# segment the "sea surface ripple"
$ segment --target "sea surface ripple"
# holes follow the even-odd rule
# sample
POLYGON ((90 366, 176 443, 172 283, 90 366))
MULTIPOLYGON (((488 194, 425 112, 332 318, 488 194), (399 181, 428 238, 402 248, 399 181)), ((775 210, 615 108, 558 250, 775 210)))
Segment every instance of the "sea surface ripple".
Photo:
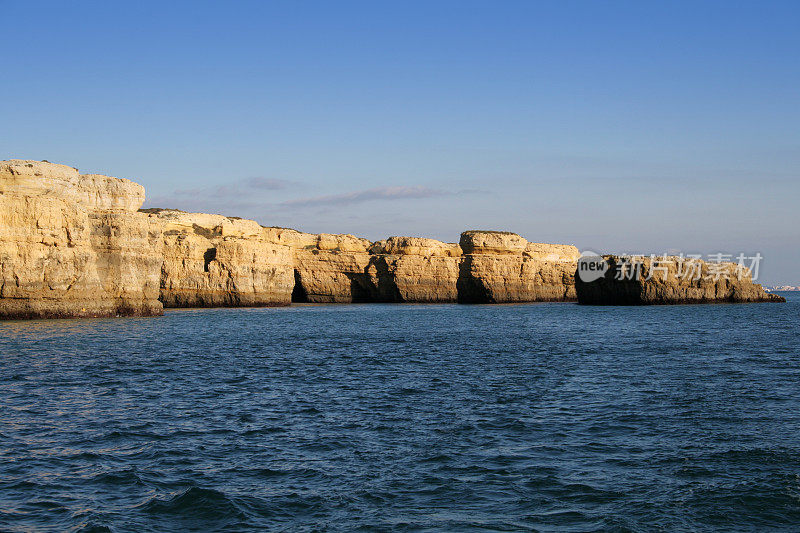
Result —
POLYGON ((800 519, 800 301, 795 292, 786 304, 663 306, 637 308, 542 304, 486 306, 430 305, 311 305, 264 309, 171 310, 163 318, 0 322, 0 531, 184 531, 189 530, 386 531, 733 531, 798 530, 800 519))

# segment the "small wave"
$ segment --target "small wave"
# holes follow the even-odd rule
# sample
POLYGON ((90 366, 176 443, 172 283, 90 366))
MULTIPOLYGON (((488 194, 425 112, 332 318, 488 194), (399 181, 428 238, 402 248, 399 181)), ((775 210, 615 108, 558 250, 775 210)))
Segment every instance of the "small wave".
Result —
POLYGON ((483 430, 506 430, 521 431, 527 429, 527 425, 522 421, 518 419, 498 419, 496 420, 485 420, 478 422, 477 427, 483 430))
POLYGON ((25 507, 28 508, 34 509, 38 511, 49 511, 51 512, 56 511, 58 512, 65 511, 68 509, 61 504, 57 502, 49 500, 33 500, 35 501, 30 501, 25 504, 25 507))
POLYGON ((620 492, 598 488, 582 483, 569 483, 563 485, 557 489, 561 497, 570 501, 592 504, 611 502, 625 497, 625 494, 620 492))
POLYGON ((347 448, 351 446, 349 442, 342 440, 327 440, 323 442, 318 441, 299 445, 299 449, 310 452, 328 452, 347 448))
POLYGON ((286 476, 289 472, 281 470, 277 470, 268 468, 261 468, 253 471, 253 473, 256 477, 260 477, 265 478, 286 476))
POLYGON ((395 392, 401 396, 407 396, 421 394, 427 392, 422 389, 411 387, 402 387, 395 392))
POLYGON ((245 512, 237 505, 235 501, 224 493, 214 489, 194 486, 167 499, 153 498, 140 506, 141 510, 150 515, 173 517, 179 517, 199 523, 219 525, 223 522, 228 525, 241 524, 246 518, 245 512))
POLYGON ((444 463, 452 461, 454 458, 448 455, 439 453, 439 454, 432 455, 427 457, 423 457, 420 461, 424 463, 430 462, 431 463, 444 463))
POLYGON ((241 422, 245 423, 254 422, 255 418, 252 414, 248 413, 241 413, 238 417, 238 421, 241 422))
POLYGON ((526 516, 526 520, 537 522, 542 521, 552 527, 553 524, 565 525, 577 523, 585 523, 590 518, 585 514, 576 510, 570 510, 559 509, 555 510, 526 516))
POLYGON ((98 453, 90 451, 78 451, 80 452, 63 455, 62 457, 63 459, 74 460, 78 460, 95 461, 101 459, 102 455, 98 453))
POLYGON ((81 524, 71 531, 73 531, 76 533, 109 533, 112 531, 109 527, 102 525, 98 525, 90 523, 81 524))
POLYGON ((263 435, 277 433, 283 433, 287 431, 284 427, 276 426, 266 426, 264 427, 248 429, 240 434, 246 436, 263 435))
POLYGON ((117 430, 113 430, 103 436, 103 440, 127 440, 133 438, 152 440, 164 440, 168 438, 167 436, 156 433, 145 431, 117 430))
POLYGON ((105 472, 98 474, 90 479, 94 483, 98 483, 113 486, 136 485, 144 485, 143 481, 134 469, 126 469, 122 470, 105 472))

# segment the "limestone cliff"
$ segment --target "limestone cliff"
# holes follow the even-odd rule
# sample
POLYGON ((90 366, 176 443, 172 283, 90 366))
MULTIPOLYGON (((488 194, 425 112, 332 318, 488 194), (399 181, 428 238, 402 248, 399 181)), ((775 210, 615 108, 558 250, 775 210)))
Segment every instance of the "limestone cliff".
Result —
POLYGON ((160 267, 160 297, 165 307, 223 307, 289 305, 294 283, 292 254, 289 246, 275 242, 271 232, 254 221, 197 213, 187 213, 175 210, 149 209, 144 211, 155 223, 160 224, 163 234, 163 262, 160 267))
POLYGON ((462 253, 459 245, 445 243, 431 239, 406 237, 391 237, 385 240, 374 243, 370 249, 372 257, 367 271, 375 300, 385 302, 454 302, 458 300, 457 284, 462 253))
POLYGON ((458 301, 462 303, 498 303, 572 300, 576 298, 574 287, 574 274, 580 254, 575 246, 531 243, 515 233, 484 231, 468 231, 461 234, 460 246, 465 254, 461 263, 458 281, 458 301))
POLYGON ((144 199, 144 188, 130 181, 101 175, 82 175, 72 167, 36 161, 12 160, 0 162, 0 318, 22 318, 131 315, 151 315, 163 313, 158 297, 161 259, 161 227, 137 211, 144 199))
POLYGON ((785 298, 765 292, 759 284, 753 283, 750 270, 733 263, 711 263, 699 260, 676 257, 655 258, 647 257, 627 257, 608 255, 602 257, 608 267, 599 279, 587 282, 576 275, 576 290, 579 303, 598 305, 631 305, 730 302, 784 302, 785 298))
POLYGON ((373 301, 373 291, 366 271, 371 259, 368 250, 370 244, 368 240, 348 235, 321 234, 317 235, 285 230, 283 233, 292 244, 296 285, 293 300, 297 302, 326 303, 344 303, 373 301))
POLYGON ((164 238, 164 260, 161 283, 161 298, 166 307, 286 305, 291 302, 312 303, 393 302, 440 303, 460 301, 464 303, 490 303, 536 301, 556 301, 574 299, 573 275, 577 251, 574 247, 530 243, 518 235, 489 232, 466 232, 461 241, 470 253, 464 256, 461 245, 414 237, 393 237, 373 243, 351 235, 311 234, 283 228, 265 228, 253 221, 171 210, 145 210, 161 221, 164 238))
POLYGON ((264 227, 253 221, 222 216, 161 209, 148 209, 147 213, 161 222, 164 236, 164 259, 161 282, 161 298, 166 307, 203 307, 288 305, 292 302, 329 303, 347 303, 373 300, 373 292, 366 270, 371 258, 367 250, 371 242, 349 235, 311 234, 285 228, 264 227))

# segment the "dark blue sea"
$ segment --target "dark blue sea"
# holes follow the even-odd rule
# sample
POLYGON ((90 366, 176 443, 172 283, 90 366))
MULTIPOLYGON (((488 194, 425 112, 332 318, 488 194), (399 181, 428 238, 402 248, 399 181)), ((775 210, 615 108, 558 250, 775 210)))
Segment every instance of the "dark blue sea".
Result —
POLYGON ((789 303, 637 307, 588 307, 564 303, 485 306, 433 305, 314 305, 260 309, 170 310, 162 318, 0 322, 0 531, 372 531, 800 531, 800 293, 786 293, 789 303))

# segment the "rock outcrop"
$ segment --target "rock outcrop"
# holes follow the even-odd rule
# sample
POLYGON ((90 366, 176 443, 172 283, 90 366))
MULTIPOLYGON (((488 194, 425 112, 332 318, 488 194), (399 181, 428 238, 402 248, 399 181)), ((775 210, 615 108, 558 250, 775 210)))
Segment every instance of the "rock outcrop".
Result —
POLYGON ((161 263, 161 230, 159 225, 137 211, 144 199, 144 187, 127 180, 98 175, 82 175, 72 167, 36 161, 12 160, 0 162, 0 318, 45 318, 81 316, 152 315, 162 314, 162 305, 158 300, 161 263))
POLYGON ((368 240, 349 235, 321 234, 317 235, 298 232, 291 230, 283 230, 282 234, 293 250, 295 288, 292 301, 314 303, 345 303, 373 301, 373 290, 366 271, 371 258, 368 252, 370 244, 368 240))
POLYGON ((385 240, 374 243, 370 249, 372 256, 367 272, 375 301, 387 302, 442 303, 449 302, 456 302, 458 298, 457 284, 462 253, 459 245, 446 243, 432 239, 408 237, 391 237, 385 240))
POLYGON ((677 257, 648 257, 607 255, 602 257, 605 271, 602 276, 591 281, 584 281, 576 271, 576 290, 579 303, 595 305, 632 305, 737 302, 785 302, 783 297, 765 292, 760 285, 753 282, 750 270, 733 263, 711 263, 700 260, 677 257))
POLYGON ((373 244, 368 240, 345 234, 311 234, 285 228, 263 227, 254 221, 221 216, 164 209, 142 210, 161 224, 163 235, 163 260, 161 280, 161 299, 165 307, 206 307, 286 305, 292 303, 417 302, 455 302, 457 298, 457 282, 461 252, 458 245, 423 238, 393 237, 373 244))
POLYGON ((165 307, 224 307, 289 305, 294 282, 292 249, 284 244, 276 243, 272 232, 253 221, 215 215, 159 209, 143 210, 151 219, 161 226, 163 234, 163 262, 160 266, 160 297, 165 307))
POLYGON ((462 233, 460 244, 465 255, 461 263, 458 281, 458 302, 463 303, 501 303, 547 301, 567 301, 576 299, 574 287, 574 274, 580 253, 575 246, 531 243, 515 233, 486 231, 469 231, 462 233))

